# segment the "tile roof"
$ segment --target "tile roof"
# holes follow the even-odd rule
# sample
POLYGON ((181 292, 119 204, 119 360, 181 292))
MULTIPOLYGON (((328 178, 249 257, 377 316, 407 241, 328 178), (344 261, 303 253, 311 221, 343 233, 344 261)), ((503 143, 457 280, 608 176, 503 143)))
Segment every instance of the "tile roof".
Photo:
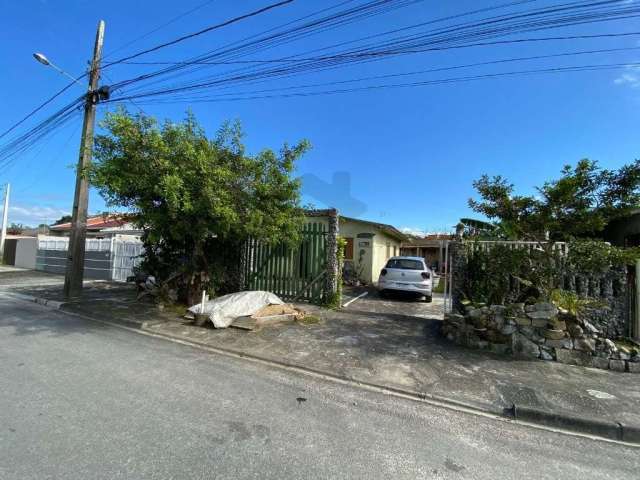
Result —
MULTIPOLYGON (((88 217, 87 222, 87 229, 98 231, 108 228, 120 227, 129 222, 126 216, 121 214, 115 215, 101 215, 88 217)), ((71 222, 57 225, 52 225, 49 229, 56 231, 66 231, 71 229, 71 222)))

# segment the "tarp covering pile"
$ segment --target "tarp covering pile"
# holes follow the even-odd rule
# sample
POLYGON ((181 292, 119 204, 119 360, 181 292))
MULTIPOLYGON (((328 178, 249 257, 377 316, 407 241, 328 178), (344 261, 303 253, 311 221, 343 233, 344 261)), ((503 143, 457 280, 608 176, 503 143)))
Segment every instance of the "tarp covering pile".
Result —
POLYGON ((202 310, 202 304, 198 303, 188 309, 193 315, 203 313, 208 314, 209 318, 216 328, 226 328, 237 318, 243 316, 250 316, 270 305, 283 305, 284 303, 278 296, 270 292, 262 291, 246 291, 225 295, 205 302, 202 310))

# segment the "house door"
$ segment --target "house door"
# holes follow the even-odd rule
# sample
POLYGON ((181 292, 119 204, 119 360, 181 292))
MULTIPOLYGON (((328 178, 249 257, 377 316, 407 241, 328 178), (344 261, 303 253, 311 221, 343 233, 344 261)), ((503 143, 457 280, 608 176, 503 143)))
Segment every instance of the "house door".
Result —
POLYGON ((352 261, 353 260, 354 248, 354 238, 345 238, 346 242, 344 259, 352 261))

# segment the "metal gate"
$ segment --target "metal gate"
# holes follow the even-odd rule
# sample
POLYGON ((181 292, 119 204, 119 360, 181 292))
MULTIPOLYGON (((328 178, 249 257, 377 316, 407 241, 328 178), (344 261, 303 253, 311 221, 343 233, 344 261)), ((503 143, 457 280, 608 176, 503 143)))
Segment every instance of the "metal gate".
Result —
POLYGON ((325 295, 324 282, 327 272, 327 228, 323 223, 307 223, 303 228, 300 242, 293 247, 283 244, 271 245, 251 238, 245 246, 244 256, 245 270, 245 285, 247 290, 266 290, 286 299, 305 300, 320 304, 325 295))
POLYGON ((135 242, 115 240, 113 244, 112 255, 113 253, 112 272, 112 279, 115 281, 126 282, 127 278, 133 275, 133 269, 140 263, 143 250, 143 244, 140 242, 135 242))

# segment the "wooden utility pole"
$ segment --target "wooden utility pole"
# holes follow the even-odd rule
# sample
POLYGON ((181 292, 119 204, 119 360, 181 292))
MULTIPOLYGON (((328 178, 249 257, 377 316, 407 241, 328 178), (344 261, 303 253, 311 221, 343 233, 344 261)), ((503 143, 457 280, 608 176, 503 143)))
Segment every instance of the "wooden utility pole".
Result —
POLYGON ((77 171, 74 201, 72 213, 72 224, 67 259, 64 289, 65 298, 79 297, 82 293, 85 257, 85 249, 89 183, 86 174, 92 158, 93 142, 96 107, 99 100, 98 88, 105 24, 102 20, 98 24, 91 68, 89 75, 89 84, 86 98, 82 133, 77 171))
POLYGON ((10 193, 10 184, 6 183, 5 192, 4 205, 3 212, 2 225, 0 233, 0 263, 3 263, 4 253, 4 248, 5 244, 7 227, 8 219, 9 199, 10 193))

